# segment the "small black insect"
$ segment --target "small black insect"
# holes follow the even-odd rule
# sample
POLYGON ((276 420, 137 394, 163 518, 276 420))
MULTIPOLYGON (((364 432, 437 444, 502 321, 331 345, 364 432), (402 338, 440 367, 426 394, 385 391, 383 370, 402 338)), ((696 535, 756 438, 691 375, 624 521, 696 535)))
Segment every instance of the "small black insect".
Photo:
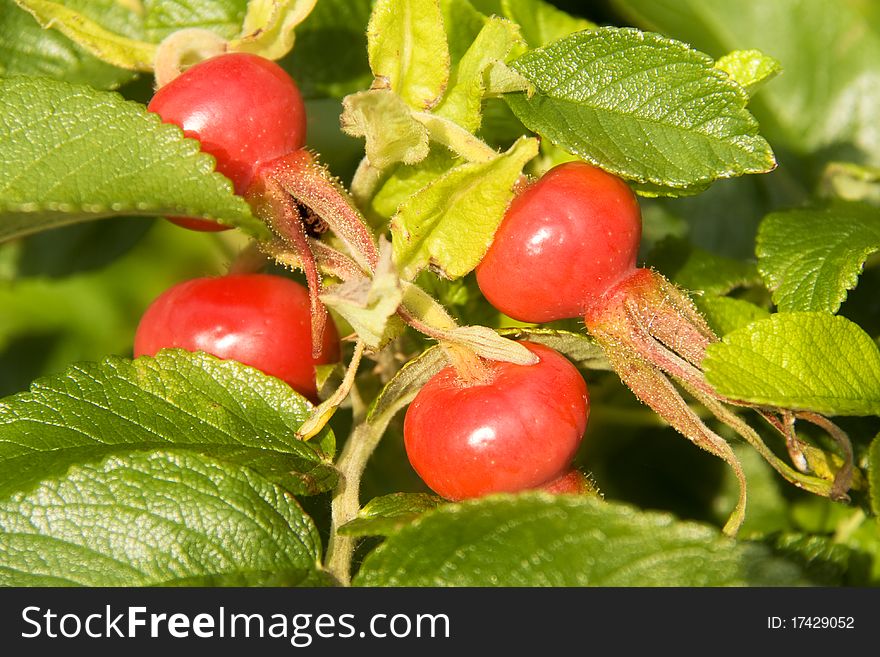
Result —
POLYGON ((297 208, 302 219, 306 234, 311 237, 318 238, 329 229, 328 223, 307 206, 299 201, 295 201, 297 208))

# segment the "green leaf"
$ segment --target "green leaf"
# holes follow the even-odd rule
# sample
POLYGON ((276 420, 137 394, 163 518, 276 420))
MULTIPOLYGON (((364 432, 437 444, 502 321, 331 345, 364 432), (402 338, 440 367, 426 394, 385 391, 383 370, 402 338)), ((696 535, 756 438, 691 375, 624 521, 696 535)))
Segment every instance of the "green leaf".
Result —
POLYGON ((46 28, 53 27, 96 57, 108 63, 118 67, 136 71, 152 71, 156 50, 156 45, 141 40, 129 38, 106 28, 82 13, 60 3, 46 0, 15 0, 19 5, 30 13, 46 28))
POLYGON ((737 543, 723 537, 716 529, 693 523, 676 522, 670 515, 639 512, 624 506, 607 503, 588 497, 531 494, 516 496, 496 496, 466 503, 445 505, 426 514, 387 539, 364 562, 354 583, 364 586, 682 586, 791 585, 805 583, 797 567, 772 557, 763 546, 737 543))
POLYGON ((420 110, 432 108, 438 103, 448 84, 450 59, 439 0, 376 0, 368 27, 368 50, 370 65, 375 77, 386 82, 389 88, 400 95, 411 106, 420 110))
POLYGON ((236 362, 220 360, 205 354, 171 350, 133 361, 112 356, 100 363, 84 363, 70 367, 65 373, 36 381, 29 391, 0 401, 0 496, 26 490, 49 476, 60 476, 73 465, 97 462, 113 454, 173 448, 207 455, 232 465, 250 467, 295 494, 312 494, 328 490, 335 484, 336 472, 332 466, 333 436, 327 431, 318 443, 295 440, 294 433, 310 414, 312 406, 283 382, 236 362))
POLYGON ((133 220, 129 218, 116 218, 98 222, 75 224, 33 235, 26 239, 6 245, 18 247, 16 277, 34 276, 63 277, 82 272, 101 268, 123 255, 140 242, 153 223, 148 220, 133 220))
POLYGON ((170 449, 151 453, 118 454, 95 464, 76 465, 56 478, 45 478, 32 490, 0 499, 0 582, 4 586, 59 586, 252 585, 257 584, 313 586, 327 581, 319 569, 321 548, 317 528, 285 491, 250 469, 200 455, 170 449))
POLYGON ((773 292, 773 299, 781 311, 819 311, 836 312, 849 290, 856 286, 863 264, 870 254, 880 250, 880 209, 862 204, 840 202, 824 209, 792 210, 770 214, 763 220, 758 233, 756 252, 759 259, 759 269, 767 285, 773 292))
POLYGON ((527 127, 582 158, 623 177, 652 186, 652 194, 701 187, 716 179, 769 171, 776 165, 768 143, 758 135, 758 124, 745 109, 748 94, 714 66, 710 58, 677 41, 628 28, 605 28, 573 34, 547 47, 527 53, 510 64, 538 90, 532 97, 519 93, 504 96, 516 115, 527 127))
POLYGON ((810 410, 829 415, 880 415, 880 353, 874 341, 857 325, 842 317, 815 312, 811 313, 780 313, 726 335, 722 342, 710 345, 702 365, 708 380, 722 395, 748 402, 794 409, 810 410))
POLYGON ((710 295, 702 297, 696 297, 694 301, 697 307, 704 315, 711 328, 720 336, 725 335, 759 320, 770 318, 770 311, 745 300, 731 297, 710 295))
POLYGON ((414 164, 426 158, 429 152, 429 142, 428 131, 423 124, 413 118, 411 108, 395 93, 389 90, 377 89, 350 94, 343 101, 343 113, 340 119, 342 130, 352 136, 365 138, 365 153, 370 165, 377 169, 381 170, 399 162, 414 164))
POLYGON ((376 215, 384 219, 389 219, 398 212, 399 207, 412 196, 438 179, 456 165, 456 159, 448 149, 434 146, 430 151, 428 157, 416 166, 397 166, 383 181, 370 202, 370 210, 376 215))
POLYGON ((249 0, 240 38, 233 40, 230 44, 231 49, 254 53, 269 59, 279 59, 288 53, 293 47, 295 38, 294 29, 306 19, 316 4, 316 0, 249 0))
POLYGON ((756 96, 752 106, 765 134, 774 145, 802 154, 812 153, 880 165, 880 132, 876 128, 880 107, 877 63, 880 59, 880 30, 876 29, 876 16, 867 15, 876 2, 829 2, 825 0, 787 0, 736 2, 721 0, 614 0, 615 7, 640 26, 678 38, 715 57, 740 49, 758 49, 779 61, 784 72, 756 96))
POLYGON ((726 294, 737 287, 758 285, 762 282, 754 264, 715 254, 693 246, 685 240, 677 239, 666 239, 655 247, 651 255, 651 263, 676 283, 686 289, 714 295, 726 294))
MULTIPOLYGON (((0 75, 8 76, 21 75, 49 77, 73 83, 83 84, 87 83, 96 88, 108 89, 116 88, 133 77, 133 73, 107 64, 94 57, 56 30, 43 30, 32 16, 17 5, 14 0, 0 0, 0 75)), ((96 10, 106 16, 112 15, 108 10, 111 5, 118 5, 115 0, 91 1, 83 7, 83 11, 96 10)))
POLYGON ((574 32, 597 28, 596 24, 580 17, 573 16, 542 0, 502 0, 501 4, 504 15, 521 26, 523 36, 531 48, 540 48, 574 32))
POLYGON ((449 363, 443 351, 438 345, 427 349, 404 365, 383 388, 371 406, 367 418, 368 424, 372 425, 378 433, 382 433, 395 414, 407 406, 429 379, 449 363))
POLYGON ((434 495, 422 493, 395 493, 374 498, 361 509, 357 518, 340 527, 340 534, 355 536, 385 536, 392 533, 410 523, 424 513, 436 508, 446 502, 441 498, 434 495))
POLYGON ((868 454, 868 465, 869 487, 871 503, 874 514, 877 519, 878 524, 880 524, 880 433, 874 439, 870 447, 868 454))
POLYGON ((485 89, 484 75, 493 63, 506 60, 509 56, 518 54, 525 50, 525 45, 515 24, 503 19, 493 17, 488 19, 480 32, 457 66, 450 81, 449 90, 434 113, 452 120, 470 132, 476 131, 481 122, 481 105, 485 89))
POLYGON ((178 127, 162 123, 157 115, 147 112, 142 105, 124 100, 116 94, 44 79, 14 78, 0 80, 0 241, 62 225, 109 216, 142 215, 200 216, 239 226, 255 236, 266 237, 269 231, 253 217, 245 200, 233 194, 231 181, 213 172, 214 158, 200 152, 198 142, 184 138, 178 127))
POLYGON ((777 555, 799 564, 812 581, 824 586, 839 586, 849 584, 846 580, 846 574, 854 570, 851 563, 854 555, 851 549, 835 541, 832 537, 790 533, 780 533, 765 538, 763 542, 777 555))
POLYGON ((752 95, 765 83, 778 75, 782 69, 778 61, 758 50, 752 49, 748 50, 736 50, 718 59, 715 64, 716 68, 720 69, 752 95))
POLYGON ((523 166, 537 154, 537 140, 524 138, 519 140, 505 153, 487 162, 470 162, 455 167, 402 203, 392 222, 393 243, 396 262, 402 277, 410 281, 420 270, 429 265, 451 278, 463 276, 473 269, 483 256, 513 194, 513 188, 520 176, 523 166))

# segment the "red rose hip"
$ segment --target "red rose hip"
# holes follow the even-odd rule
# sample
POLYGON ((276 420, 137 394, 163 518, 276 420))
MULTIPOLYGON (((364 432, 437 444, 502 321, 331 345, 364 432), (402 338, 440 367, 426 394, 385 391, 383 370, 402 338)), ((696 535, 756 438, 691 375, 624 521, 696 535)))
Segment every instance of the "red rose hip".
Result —
POLYGON ((152 303, 141 319, 135 336, 134 356, 153 355, 162 348, 180 348, 191 351, 204 351, 220 358, 237 360, 285 381, 293 388, 313 401, 317 398, 314 365, 336 362, 339 358, 339 336, 332 322, 328 322, 323 334, 320 354, 313 359, 309 295, 305 288, 292 280, 268 274, 236 274, 212 278, 199 278, 183 282, 167 290, 152 303))
POLYGON ((407 410, 404 425, 405 447, 412 466, 429 487, 444 498, 458 500, 499 492, 512 492, 539 487, 567 473, 586 427, 589 411, 589 398, 586 384, 578 371, 565 357, 545 346, 523 342, 541 360, 535 365, 525 366, 495 361, 488 362, 489 373, 487 381, 476 384, 463 383, 452 366, 441 370, 420 391, 407 410))
MULTIPOLYGON (((300 149, 305 144, 306 124, 305 107, 296 84, 282 68, 270 60, 248 53, 229 53, 208 59, 193 66, 156 92, 148 106, 148 110, 159 114, 165 122, 176 124, 183 129, 185 136, 199 140, 203 151, 216 157, 216 170, 231 179, 237 194, 245 194, 258 167, 262 164, 300 149)), ((211 221, 187 218, 174 218, 175 223, 197 230, 217 230, 225 228, 211 221)))
POLYGON ((546 322, 558 319, 580 317, 609 288, 634 270, 641 236, 641 216, 637 199, 628 186, 619 178, 583 162, 569 162, 553 168, 519 194, 511 203, 489 249, 476 271, 479 287, 491 304, 514 319, 531 322, 546 322))

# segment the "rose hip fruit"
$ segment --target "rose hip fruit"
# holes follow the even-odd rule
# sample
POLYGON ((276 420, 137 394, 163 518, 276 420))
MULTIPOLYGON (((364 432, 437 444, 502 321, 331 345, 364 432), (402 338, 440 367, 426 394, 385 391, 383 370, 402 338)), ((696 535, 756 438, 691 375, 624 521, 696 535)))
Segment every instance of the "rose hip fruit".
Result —
POLYGON ((568 472, 586 427, 589 413, 589 398, 586 384, 578 371, 565 357, 545 346, 523 342, 541 360, 535 365, 525 366, 496 361, 487 362, 488 378, 474 385, 462 382, 453 366, 441 370, 421 389, 407 410, 404 425, 405 448, 412 466, 429 487, 444 498, 458 500, 499 492, 514 492, 538 487, 554 481, 568 472))
POLYGON ((563 318, 580 317, 613 285, 634 271, 641 235, 641 217, 638 202, 632 191, 621 179, 583 162, 569 162, 553 168, 519 194, 510 205, 489 249, 476 271, 478 284, 485 297, 498 309, 516 319, 529 322, 546 322, 563 318))
POLYGON ((168 289, 151 304, 141 319, 135 336, 134 356, 152 355, 164 348, 179 348, 191 351, 203 351, 223 359, 237 360, 285 381, 293 388, 311 400, 317 401, 314 365, 336 362, 340 357, 339 336, 331 321, 324 330, 320 354, 313 359, 309 295, 306 288, 287 278, 264 274, 234 274, 227 276, 189 280, 168 289))

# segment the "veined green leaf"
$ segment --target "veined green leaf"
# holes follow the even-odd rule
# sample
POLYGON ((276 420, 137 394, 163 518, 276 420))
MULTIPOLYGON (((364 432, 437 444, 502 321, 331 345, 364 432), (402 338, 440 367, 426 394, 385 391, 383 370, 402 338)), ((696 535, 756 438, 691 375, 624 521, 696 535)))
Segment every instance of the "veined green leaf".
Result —
POLYGON ((370 202, 370 210, 376 215, 386 220, 391 218, 405 201, 456 166, 456 157, 445 147, 433 146, 430 151, 428 157, 416 166, 399 165, 384 179, 370 202))
POLYGON ((504 96, 514 112, 527 127, 582 158, 616 174, 651 187, 652 194, 703 187, 715 179, 769 171, 775 167, 775 159, 767 142, 758 135, 758 124, 745 108, 748 97, 742 88, 713 66, 712 59, 678 41, 628 28, 603 28, 571 35, 541 49, 529 52, 510 64, 536 87, 532 97, 520 92, 504 96))
POLYGON ((231 49, 254 53, 269 59, 279 59, 288 53, 293 47, 295 38, 294 29, 306 19, 316 4, 316 0, 249 0, 240 37, 231 42, 231 49))
POLYGON ((678 522, 669 515, 643 512, 583 496, 526 494, 515 496, 495 496, 460 504, 449 504, 428 512, 393 535, 366 558, 354 582, 362 586, 681 586, 792 585, 806 583, 797 567, 773 556, 762 545, 734 542, 708 526, 678 522))
POLYGON ((753 110, 761 121, 763 132, 773 144, 800 154, 846 152, 848 158, 858 162, 880 165, 880 132, 876 128, 880 107, 880 74, 876 65, 880 55, 880 32, 876 28, 876 3, 859 1, 789 0, 734 2, 726 0, 613 0, 614 7, 638 25, 678 38, 715 57, 721 57, 732 50, 757 48, 779 60, 784 72, 754 98, 753 110))
POLYGON ((45 79, 33 78, 0 79, 0 240, 76 222, 109 216, 160 215, 204 217, 240 227, 255 236, 266 237, 269 231, 254 218, 246 201, 232 193, 232 183, 214 171, 214 158, 200 152, 198 142, 184 138, 178 127, 162 123, 160 118, 137 103, 126 101, 116 94, 45 79))
POLYGON ((470 132, 474 132, 481 125, 481 105, 485 88, 484 75, 493 63, 506 60, 510 56, 519 54, 525 50, 525 45, 515 24, 503 19, 493 17, 488 19, 480 32, 457 66, 452 76, 449 89, 435 113, 455 122, 470 132))
POLYGON ((375 77, 385 81, 389 87, 413 107, 420 110, 432 108, 438 103, 448 84, 450 60, 439 0, 377 0, 368 27, 368 50, 370 65, 375 77))
POLYGON ((847 295, 847 291, 855 287, 864 262, 871 254, 880 250, 880 209, 864 204, 840 202, 823 209, 799 209, 770 214, 763 220, 758 233, 756 251, 759 261, 759 269, 767 285, 773 292, 773 299, 781 311, 819 311, 836 312, 847 295))
POLYGON ((54 27, 96 57, 112 65, 135 71, 152 71, 156 50, 156 45, 140 40, 129 38, 105 28, 85 15, 60 3, 46 0, 15 0, 18 4, 32 14, 44 28, 54 27))
POLYGON ((2 497, 0 504, 0 581, 4 586, 116 586, 317 585, 328 582, 318 567, 321 553, 320 538, 312 521, 284 490, 249 468, 201 455, 169 449, 145 453, 132 452, 115 455, 93 464, 76 465, 52 478, 45 478, 32 490, 2 497))
POLYGON ((284 383, 234 361, 223 361, 207 355, 173 350, 133 361, 112 356, 102 362, 73 365, 64 373, 36 381, 29 391, 0 401, 0 497, 27 490, 48 477, 59 476, 76 464, 95 463, 113 454, 168 449, 204 454, 224 462, 253 469, 295 494, 312 494, 331 489, 337 477, 332 465, 333 437, 327 430, 318 441, 304 442, 294 439, 295 432, 310 414, 311 405, 284 383))
POLYGON ((710 345, 702 364, 708 380, 721 394, 738 400, 799 410, 809 410, 830 415, 880 415, 880 352, 875 342, 857 325, 843 317, 817 312, 805 313, 779 313, 726 335, 722 342, 710 345))
POLYGON ((737 50, 727 54, 716 61, 715 66, 726 73, 735 81, 752 95, 766 82, 778 75, 782 69, 778 61, 758 50, 751 49, 749 50, 737 50))
POLYGON ((396 263, 403 277, 409 281, 429 264, 450 278, 460 277, 471 271, 483 256, 513 194, 513 188, 521 173, 523 166, 537 154, 537 140, 523 138, 513 145, 509 151, 488 162, 462 164, 449 171, 403 203, 392 221, 392 232, 396 263))

